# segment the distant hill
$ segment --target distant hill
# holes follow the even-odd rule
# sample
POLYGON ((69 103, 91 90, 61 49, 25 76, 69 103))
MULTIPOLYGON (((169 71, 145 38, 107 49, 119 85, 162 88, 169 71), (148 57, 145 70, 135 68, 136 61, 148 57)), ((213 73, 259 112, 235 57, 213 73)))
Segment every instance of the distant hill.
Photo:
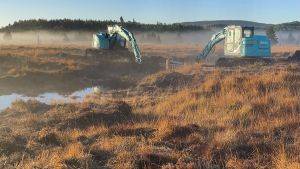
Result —
POLYGON ((225 27, 229 25, 235 25, 250 26, 254 26, 255 28, 259 28, 263 29, 269 26, 272 26, 272 24, 261 23, 257 22, 248 21, 240 20, 217 20, 213 21, 202 21, 190 22, 186 22, 180 23, 187 26, 200 26, 210 28, 214 28, 225 27))
POLYGON ((278 30, 300 30, 300 23, 299 21, 295 21, 293 22, 284 23, 276 25, 275 24, 275 29, 278 30))
MULTIPOLYGON (((109 21, 87 20, 77 20, 65 19, 49 20, 40 19, 36 20, 21 20, 13 23, 0 29, 0 31, 5 32, 10 31, 10 32, 33 31, 39 30, 58 31, 93 31, 106 30, 108 24, 109 25, 117 24, 121 25, 120 22, 108 20, 109 21)), ((124 23, 124 27, 128 28, 129 30, 136 31, 154 31, 163 32, 170 31, 170 32, 194 31, 203 30, 204 28, 200 26, 188 25, 184 25, 179 23, 175 24, 165 24, 161 23, 153 24, 145 24, 137 22, 133 22, 129 21, 124 23)))

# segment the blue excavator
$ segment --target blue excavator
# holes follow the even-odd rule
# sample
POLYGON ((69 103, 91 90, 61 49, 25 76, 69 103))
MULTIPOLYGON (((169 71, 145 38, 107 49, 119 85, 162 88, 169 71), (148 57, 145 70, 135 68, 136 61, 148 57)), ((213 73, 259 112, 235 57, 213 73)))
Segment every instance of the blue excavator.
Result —
POLYGON ((224 40, 224 53, 225 57, 220 59, 232 61, 234 60, 236 61, 243 60, 252 60, 259 61, 257 60, 271 61, 271 45, 270 41, 267 36, 261 35, 254 35, 254 27, 246 27, 233 25, 226 27, 218 33, 214 34, 204 49, 197 57, 198 60, 203 60, 207 58, 215 46, 219 43, 224 40))
POLYGON ((135 61, 140 64, 142 63, 142 56, 138 45, 133 33, 132 33, 126 29, 121 26, 117 25, 113 25, 115 26, 108 26, 107 28, 107 32, 101 32, 93 35, 93 43, 92 45, 94 49, 107 50, 105 49, 110 50, 125 49, 126 47, 126 43, 129 42, 130 44, 135 57, 135 61))

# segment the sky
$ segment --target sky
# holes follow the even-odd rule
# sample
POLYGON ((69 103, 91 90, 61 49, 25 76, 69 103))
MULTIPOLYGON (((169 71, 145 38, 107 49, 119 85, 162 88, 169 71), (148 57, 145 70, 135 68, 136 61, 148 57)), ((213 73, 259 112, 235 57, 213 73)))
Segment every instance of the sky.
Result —
POLYGON ((154 23, 158 22, 169 23, 173 23, 189 21, 226 20, 245 20, 269 23, 280 23, 300 20, 300 14, 299 10, 300 4, 300 0, 0 0, 0 27, 5 26, 18 20, 31 19, 58 19, 63 18, 78 19, 117 20, 122 16, 126 20, 132 20, 134 19, 139 22, 148 23, 154 23))

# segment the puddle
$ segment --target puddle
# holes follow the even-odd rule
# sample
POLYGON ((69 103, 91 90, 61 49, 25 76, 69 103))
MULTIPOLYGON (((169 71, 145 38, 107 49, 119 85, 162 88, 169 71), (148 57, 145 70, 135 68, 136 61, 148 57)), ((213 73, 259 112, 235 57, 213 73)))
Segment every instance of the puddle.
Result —
POLYGON ((9 107, 14 101, 18 100, 22 100, 26 101, 32 99, 37 100, 43 103, 50 104, 54 102, 68 103, 71 102, 82 102, 85 97, 86 96, 93 93, 95 88, 93 87, 89 88, 86 88, 82 90, 78 91, 75 92, 69 95, 62 95, 58 93, 44 93, 39 95, 35 97, 31 97, 24 95, 14 93, 9 95, 4 95, 0 96, 0 111, 5 109, 9 107))

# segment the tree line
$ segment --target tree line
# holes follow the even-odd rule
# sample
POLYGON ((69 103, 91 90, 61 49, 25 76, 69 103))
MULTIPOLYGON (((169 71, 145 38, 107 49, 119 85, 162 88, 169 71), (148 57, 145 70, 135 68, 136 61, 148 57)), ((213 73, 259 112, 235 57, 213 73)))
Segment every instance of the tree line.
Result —
POLYGON ((291 22, 275 25, 274 24, 274 29, 278 31, 283 30, 284 32, 284 30, 288 31, 295 30, 300 30, 300 22, 298 21, 293 21, 295 22, 291 22))
POLYGON ((177 24, 167 24, 163 23, 149 24, 145 24, 134 21, 136 20, 125 22, 121 22, 109 20, 101 21, 97 20, 65 19, 48 20, 42 19, 32 19, 30 20, 21 20, 7 26, 0 29, 1 32, 10 32, 33 31, 39 30, 60 31, 95 31, 106 30, 107 25, 120 24, 130 30, 135 31, 147 31, 168 32, 172 32, 179 31, 177 32, 189 31, 193 31, 204 30, 204 28, 200 26, 187 25, 177 24))

